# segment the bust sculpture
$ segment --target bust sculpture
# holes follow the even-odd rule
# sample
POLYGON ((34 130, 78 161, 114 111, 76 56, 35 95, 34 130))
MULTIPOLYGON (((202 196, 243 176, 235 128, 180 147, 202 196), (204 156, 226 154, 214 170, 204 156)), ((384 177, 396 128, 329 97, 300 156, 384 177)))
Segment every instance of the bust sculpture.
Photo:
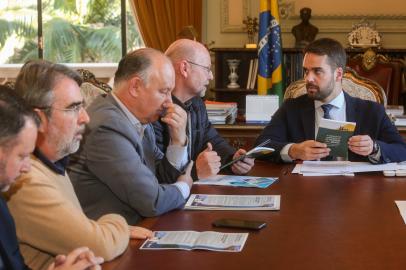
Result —
POLYGON ((302 20, 301 24, 295 25, 292 29, 292 33, 295 37, 296 41, 295 43, 295 47, 302 48, 306 46, 313 41, 314 41, 316 36, 318 32, 318 28, 310 23, 309 21, 311 17, 311 9, 306 7, 305 7, 300 10, 300 17, 302 20))

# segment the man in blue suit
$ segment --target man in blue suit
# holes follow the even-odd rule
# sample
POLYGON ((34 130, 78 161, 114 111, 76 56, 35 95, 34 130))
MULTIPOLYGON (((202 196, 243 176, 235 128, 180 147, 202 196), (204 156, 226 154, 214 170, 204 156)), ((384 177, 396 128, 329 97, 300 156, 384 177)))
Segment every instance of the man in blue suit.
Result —
POLYGON ((267 139, 272 139, 269 145, 277 150, 268 158, 275 162, 290 162, 294 160, 317 160, 328 156, 330 151, 326 144, 314 140, 322 117, 341 121, 356 122, 356 128, 353 135, 348 142, 349 154, 347 158, 351 161, 368 161, 372 163, 379 163, 398 162, 406 160, 406 145, 386 114, 383 106, 374 102, 363 100, 349 96, 342 89, 342 79, 345 71, 346 59, 346 52, 338 41, 324 37, 313 42, 304 49, 304 56, 303 65, 307 94, 297 98, 286 100, 274 115, 269 123, 258 138, 256 145, 267 139))
MULTIPOLYGON (((37 131, 39 124, 39 120, 35 114, 14 91, 4 86, 0 85, 0 192, 6 191, 9 187, 20 174, 30 171, 30 155, 34 149, 37 136, 37 131)), ((24 270, 29 269, 25 264, 19 249, 14 221, 2 196, 0 197, 0 270, 24 270)), ((53 262, 47 270, 77 270, 90 269, 95 270, 100 269, 99 264, 103 262, 103 258, 94 257, 94 254, 87 248, 83 247, 74 250, 67 256, 61 255, 57 256, 54 263, 53 262)))

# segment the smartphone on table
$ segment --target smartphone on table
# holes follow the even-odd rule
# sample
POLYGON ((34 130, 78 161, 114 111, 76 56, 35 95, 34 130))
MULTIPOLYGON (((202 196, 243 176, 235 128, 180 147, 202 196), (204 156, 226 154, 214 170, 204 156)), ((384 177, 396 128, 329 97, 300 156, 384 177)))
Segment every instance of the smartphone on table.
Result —
POLYGON ((212 224, 213 226, 218 227, 239 228, 244 229, 259 230, 265 227, 266 226, 266 222, 261 221, 249 220, 239 219, 223 218, 225 219, 221 219, 215 220, 212 224))

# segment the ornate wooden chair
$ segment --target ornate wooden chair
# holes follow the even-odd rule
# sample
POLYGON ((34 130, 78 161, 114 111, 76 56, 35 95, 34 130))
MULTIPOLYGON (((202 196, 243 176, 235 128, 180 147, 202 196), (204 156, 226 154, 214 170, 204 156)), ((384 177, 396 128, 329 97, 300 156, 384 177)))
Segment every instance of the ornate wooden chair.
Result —
POLYGON ((97 96, 101 95, 106 94, 112 91, 112 88, 107 84, 100 81, 96 79, 94 74, 87 70, 83 69, 78 69, 77 71, 81 76, 83 80, 83 82, 80 88, 81 88, 81 92, 84 98, 87 107, 97 96))
POLYGON ((390 59, 381 54, 378 54, 370 48, 362 54, 358 54, 348 59, 347 65, 356 71, 359 75, 370 79, 378 83, 384 90, 389 104, 394 105, 403 104, 403 100, 402 96, 406 90, 405 88, 404 73, 405 63, 397 59, 390 59))
MULTIPOLYGON (((386 96, 384 91, 381 86, 377 83, 373 81, 363 77, 359 76, 355 71, 350 68, 347 68, 343 78, 342 84, 343 90, 352 96, 362 98, 362 99, 374 101, 386 106, 387 102, 386 96)), ((304 79, 301 79, 290 84, 287 88, 284 95, 284 99, 293 98, 306 94, 306 87, 304 79)))

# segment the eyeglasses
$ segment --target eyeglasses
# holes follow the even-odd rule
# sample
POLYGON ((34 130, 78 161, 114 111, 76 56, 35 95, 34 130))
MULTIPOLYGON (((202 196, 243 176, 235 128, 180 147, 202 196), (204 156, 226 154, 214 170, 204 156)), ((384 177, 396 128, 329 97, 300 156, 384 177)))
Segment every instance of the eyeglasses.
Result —
POLYGON ((50 106, 46 107, 41 107, 37 109, 46 110, 56 110, 66 112, 70 112, 76 114, 78 114, 81 110, 85 108, 85 101, 79 103, 75 103, 66 108, 58 108, 50 106))
POLYGON ((203 68, 209 75, 211 71, 210 67, 209 67, 202 65, 196 63, 188 60, 185 61, 188 62, 188 63, 202 68, 203 68))

